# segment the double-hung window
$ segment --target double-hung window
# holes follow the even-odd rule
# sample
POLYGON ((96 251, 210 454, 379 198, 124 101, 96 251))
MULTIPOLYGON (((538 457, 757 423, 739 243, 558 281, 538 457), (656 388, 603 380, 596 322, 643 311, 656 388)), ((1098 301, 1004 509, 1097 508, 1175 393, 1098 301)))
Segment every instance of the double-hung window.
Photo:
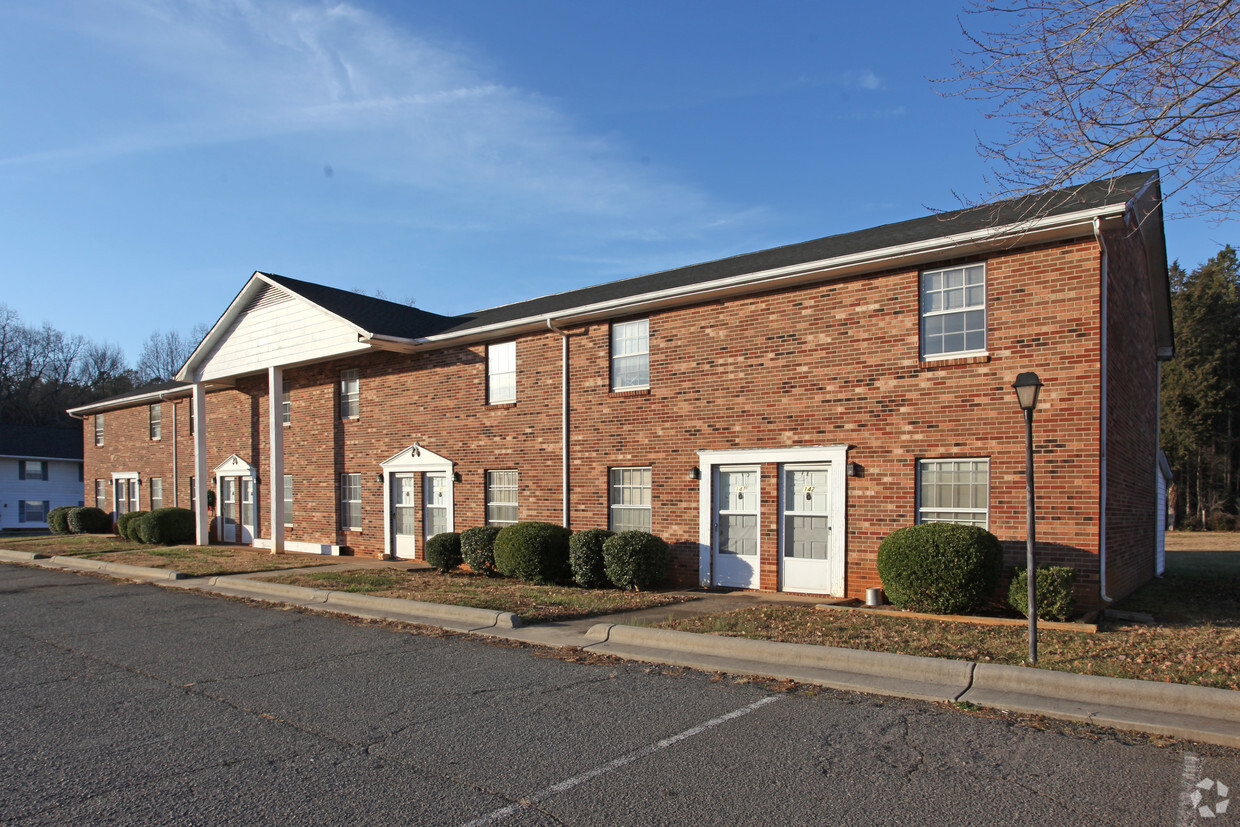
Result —
POLYGON ((42 461, 26 460, 19 461, 18 476, 19 480, 33 480, 48 481, 48 464, 42 461))
POLYGON ((160 440, 162 433, 162 407, 160 403, 154 403, 149 408, 149 438, 152 440, 160 440))
POLYGON ((518 519, 518 472, 514 470, 495 470, 487 472, 486 483, 486 525, 508 525, 516 523, 518 519))
POLYGON ((163 507, 162 482, 162 478, 151 478, 149 481, 149 492, 150 506, 151 510, 163 507))
POLYGON ((649 319, 631 321, 611 324, 611 386, 613 391, 649 388, 649 319))
POLYGON ((489 404, 508 403, 516 401, 516 371, 515 342, 487 345, 488 399, 489 404))
POLYGON ((282 398, 281 402, 282 408, 282 423, 285 427, 291 424, 290 380, 282 380, 282 398))
POLYGON ((349 369, 341 372, 340 385, 340 419, 354 419, 360 416, 360 405, 359 401, 360 389, 359 373, 357 369, 349 369))
POLYGON ((918 523, 946 522, 980 526, 984 528, 988 527, 989 459, 951 459, 947 460, 921 460, 918 464, 918 523))
POLYGON ((104 479, 97 479, 94 481, 95 493, 95 507, 105 511, 107 510, 107 488, 104 479))
POLYGON ((50 501, 24 500, 18 502, 19 508, 18 520, 22 523, 39 523, 46 522, 50 501))
POLYGON ((921 275, 921 354, 923 358, 932 359, 984 353, 987 347, 986 272, 983 263, 959 267, 924 271, 921 275))
POLYGON ((651 498, 651 485, 652 469, 647 467, 610 468, 610 520, 610 530, 616 532, 628 530, 651 531, 652 521, 651 498))
POLYGON ((361 473, 340 474, 341 518, 341 529, 346 530, 358 530, 362 529, 361 513, 362 509, 361 494, 361 473))
POLYGON ((283 524, 290 527, 293 523, 293 507, 294 503, 293 490, 293 476, 286 473, 283 477, 283 498, 284 502, 283 515, 283 524))
POLYGON ((94 416, 94 444, 97 446, 104 446, 104 415, 100 413, 94 416))

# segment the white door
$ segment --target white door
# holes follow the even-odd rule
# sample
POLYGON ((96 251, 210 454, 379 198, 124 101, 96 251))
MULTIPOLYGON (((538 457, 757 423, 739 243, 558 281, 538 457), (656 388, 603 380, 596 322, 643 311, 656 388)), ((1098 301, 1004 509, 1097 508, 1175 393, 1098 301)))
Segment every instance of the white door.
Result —
POLYGON ((219 535, 220 541, 226 543, 238 543, 237 518, 236 477, 221 477, 219 481, 220 493, 220 508, 219 512, 220 528, 219 535))
POLYGON ((744 588, 758 588, 760 584, 759 565, 759 468, 720 467, 716 470, 714 484, 714 585, 744 588))
POLYGON ((414 559, 416 555, 416 541, 415 520, 417 512, 417 503, 415 489, 416 473, 397 473, 391 475, 391 496, 394 546, 392 552, 396 558, 414 559))
POLYGON ((241 497, 240 507, 241 513, 238 528, 238 537, 237 542, 244 543, 252 543, 255 533, 256 520, 255 495, 255 488, 253 478, 243 476, 240 480, 240 491, 241 497))
POLYGON ((424 516, 425 538, 429 539, 437 534, 451 530, 448 521, 448 512, 446 496, 447 486, 446 473, 425 473, 424 478, 424 516))
POLYGON ((829 488, 829 465, 786 465, 781 474, 780 589, 786 591, 827 594, 831 592, 830 543, 831 524, 829 488))

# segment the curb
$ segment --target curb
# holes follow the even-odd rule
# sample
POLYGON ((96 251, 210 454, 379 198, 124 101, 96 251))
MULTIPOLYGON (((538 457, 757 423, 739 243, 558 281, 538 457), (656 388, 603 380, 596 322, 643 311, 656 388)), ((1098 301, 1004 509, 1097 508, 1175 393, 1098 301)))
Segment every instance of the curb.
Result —
POLYGON ((38 560, 46 560, 49 556, 36 552, 28 552, 0 549, 0 561, 17 562, 30 562, 38 560))
POLYGON ((53 556, 44 565, 50 567, 84 571, 94 571, 128 579, 147 581, 184 580, 187 576, 177 570, 160 569, 100 561, 84 558, 61 556, 53 556))
POLYGON ((582 648, 636 659, 733 672, 742 671, 810 682, 836 689, 867 692, 936 701, 955 701, 970 687, 974 666, 972 662, 926 658, 897 654, 719 636, 601 623, 591 627, 585 635, 590 642, 582 648))

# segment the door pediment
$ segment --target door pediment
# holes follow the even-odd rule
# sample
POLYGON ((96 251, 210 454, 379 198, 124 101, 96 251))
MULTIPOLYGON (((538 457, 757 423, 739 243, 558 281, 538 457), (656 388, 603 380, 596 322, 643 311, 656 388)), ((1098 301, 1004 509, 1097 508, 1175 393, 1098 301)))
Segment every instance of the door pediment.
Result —
POLYGON ((379 464, 386 472, 404 471, 451 470, 455 463, 447 458, 421 446, 417 442, 379 464))
POLYGON ((254 466, 238 456, 234 453, 212 471, 217 476, 257 476, 257 470, 254 466))

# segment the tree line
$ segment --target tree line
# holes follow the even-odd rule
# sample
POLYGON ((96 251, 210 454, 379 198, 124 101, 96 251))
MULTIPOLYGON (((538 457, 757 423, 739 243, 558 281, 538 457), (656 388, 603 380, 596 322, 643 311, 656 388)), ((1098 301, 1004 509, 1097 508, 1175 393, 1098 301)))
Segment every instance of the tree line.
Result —
POLYGON ((209 328, 205 325, 196 326, 187 337, 176 331, 154 331, 145 342, 136 363, 130 366, 120 347, 112 343, 92 341, 78 334, 68 334, 46 323, 39 326, 24 323, 17 312, 0 303, 0 423, 71 427, 75 423, 66 413, 67 409, 125 393, 156 382, 171 380, 209 328))
POLYGON ((1175 476, 1167 497, 1179 528, 1236 529, 1240 501, 1240 422, 1236 422, 1240 399, 1240 262, 1234 249, 1230 245, 1189 273, 1176 262, 1170 268, 1172 312, 1175 329, 1175 357, 1162 366, 1161 441, 1175 476))

